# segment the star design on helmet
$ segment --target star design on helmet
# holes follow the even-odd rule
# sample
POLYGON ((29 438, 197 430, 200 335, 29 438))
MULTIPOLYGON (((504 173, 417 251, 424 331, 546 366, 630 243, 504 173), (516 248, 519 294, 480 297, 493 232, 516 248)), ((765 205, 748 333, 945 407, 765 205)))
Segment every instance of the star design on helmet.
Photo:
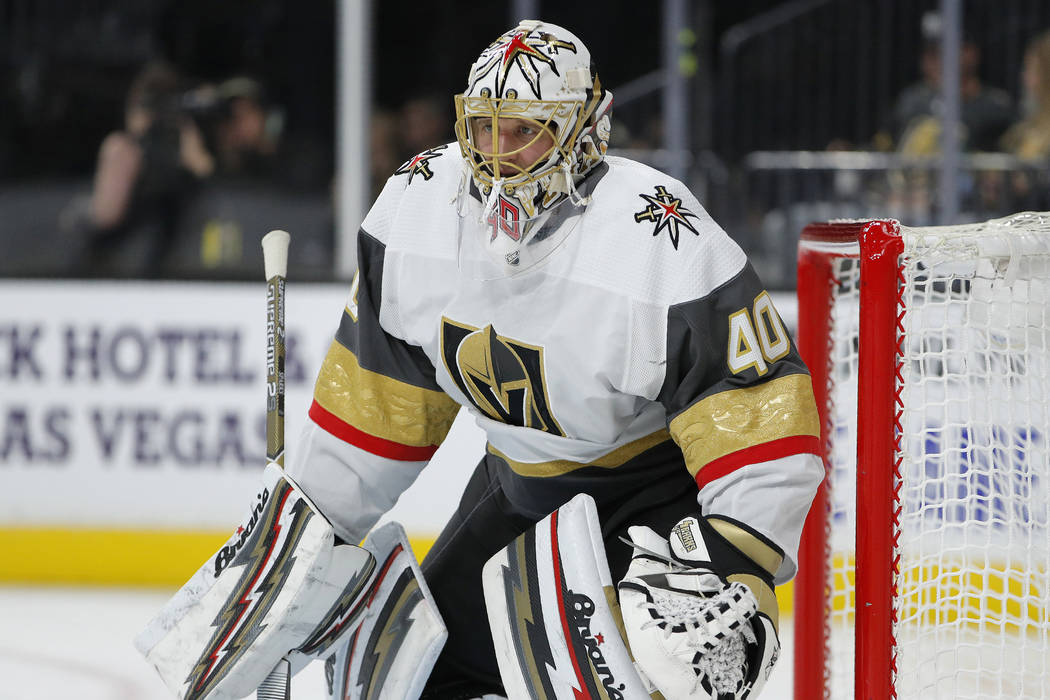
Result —
POLYGON ((652 233, 654 237, 659 235, 663 229, 667 231, 673 246, 677 251, 680 239, 681 227, 685 228, 695 235, 699 236, 697 229, 689 222, 688 217, 699 218, 696 214, 682 206, 682 200, 672 196, 663 185, 656 186, 656 195, 640 194, 639 196, 649 203, 647 207, 634 215, 636 222, 650 221, 656 224, 652 233))
POLYGON ((508 70, 508 64, 513 61, 517 60, 518 54, 523 54, 549 64, 553 65, 553 60, 544 55, 537 49, 535 45, 529 45, 523 41, 525 34, 520 32, 515 34, 509 39, 501 44, 502 52, 502 66, 505 75, 508 70))
POLYGON ((416 173, 423 176, 424 180, 428 180, 432 178, 434 174, 430 166, 430 161, 435 158, 443 155, 442 151, 447 148, 447 144, 429 149, 415 156, 397 168, 394 172, 395 175, 408 174, 410 183, 416 173))
POLYGON ((576 53, 576 48, 573 43, 557 39, 553 35, 543 32, 516 32, 502 37, 489 47, 483 55, 484 61, 475 71, 471 82, 476 83, 498 68, 495 97, 503 97, 505 87, 512 70, 517 69, 525 79, 537 99, 542 99, 540 84, 541 71, 537 64, 545 64, 555 75, 560 75, 552 54, 557 54, 561 48, 576 53))

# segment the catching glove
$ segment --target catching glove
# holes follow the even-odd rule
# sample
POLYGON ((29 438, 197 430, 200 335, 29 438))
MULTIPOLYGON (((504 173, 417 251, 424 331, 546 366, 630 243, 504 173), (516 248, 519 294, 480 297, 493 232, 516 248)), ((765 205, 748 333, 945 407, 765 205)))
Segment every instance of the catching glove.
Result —
POLYGON ((619 584, 620 602, 628 640, 637 665, 667 700, 743 700, 759 696, 779 655, 776 600, 773 590, 773 575, 783 558, 777 547, 735 522, 719 518, 688 517, 677 523, 667 541, 648 527, 636 526, 629 529, 634 554, 626 576, 619 584))

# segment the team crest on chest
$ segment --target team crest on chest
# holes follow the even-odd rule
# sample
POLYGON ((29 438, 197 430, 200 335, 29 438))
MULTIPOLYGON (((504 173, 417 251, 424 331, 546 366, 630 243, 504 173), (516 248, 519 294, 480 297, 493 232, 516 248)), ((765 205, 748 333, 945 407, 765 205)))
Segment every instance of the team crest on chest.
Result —
POLYGON ((441 350, 444 365, 455 384, 477 409, 490 418, 508 424, 537 429, 559 436, 565 436, 550 407, 545 376, 543 348, 498 335, 491 325, 480 329, 442 317, 441 350))
POLYGON ((394 172, 394 175, 409 174, 409 183, 416 174, 421 174, 425 181, 431 179, 434 174, 431 168, 430 161, 442 155, 448 144, 429 149, 417 155, 397 168, 394 172))
POLYGON ((682 227, 699 237, 699 233, 687 218, 700 218, 684 207, 681 199, 673 197, 663 185, 656 186, 656 195, 640 194, 639 196, 648 203, 645 209, 634 214, 635 221, 640 223, 646 221, 651 222, 655 225, 652 233, 654 237, 666 230, 673 246, 677 251, 682 227))

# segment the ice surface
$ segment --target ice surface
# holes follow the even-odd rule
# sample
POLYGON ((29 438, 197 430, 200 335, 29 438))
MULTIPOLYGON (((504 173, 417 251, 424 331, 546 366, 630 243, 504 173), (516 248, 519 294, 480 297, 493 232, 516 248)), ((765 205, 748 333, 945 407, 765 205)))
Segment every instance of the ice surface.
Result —
MULTIPOLYGON (((172 696, 163 685, 159 677, 133 647, 132 640, 174 591, 162 590, 0 586, 0 695, 0 700, 63 700, 73 697, 83 700, 171 700, 172 696)), ((791 620, 781 617, 781 629, 785 652, 760 700, 791 700, 791 620)), ((325 700, 322 663, 316 662, 292 679, 293 700, 325 700)))

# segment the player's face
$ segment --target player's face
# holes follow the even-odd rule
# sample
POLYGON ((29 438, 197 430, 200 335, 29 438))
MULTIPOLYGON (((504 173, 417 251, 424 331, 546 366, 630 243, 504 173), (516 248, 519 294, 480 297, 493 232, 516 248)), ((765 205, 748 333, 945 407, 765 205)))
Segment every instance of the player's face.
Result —
POLYGON ((480 152, 496 161, 501 171, 498 175, 502 177, 512 177, 520 172, 527 172, 536 165, 546 160, 554 147, 554 140, 549 129, 543 127, 539 122, 529 119, 501 117, 495 120, 488 117, 476 117, 470 120, 474 142, 480 152))

